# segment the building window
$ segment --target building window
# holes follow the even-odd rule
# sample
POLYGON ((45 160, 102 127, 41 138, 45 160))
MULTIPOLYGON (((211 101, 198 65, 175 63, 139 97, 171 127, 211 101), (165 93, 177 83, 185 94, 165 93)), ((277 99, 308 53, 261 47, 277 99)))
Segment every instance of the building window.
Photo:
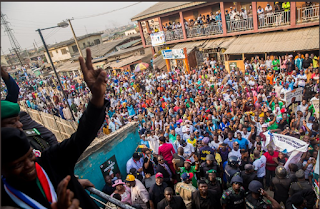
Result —
POLYGON ((67 54, 67 50, 65 49, 61 49, 61 53, 63 54, 67 54))
POLYGON ((86 44, 84 42, 83 45, 84 49, 86 46, 86 44))
POLYGON ((50 56, 53 57, 53 53, 51 52, 49 52, 50 56))
POLYGON ((140 55, 144 55, 145 53, 145 51, 144 50, 140 50, 140 55))
POLYGON ((72 49, 74 53, 78 52, 78 49, 76 45, 75 45, 71 47, 73 48, 72 49))
POLYGON ((97 40, 94 40, 94 43, 95 45, 100 44, 100 40, 99 39, 95 39, 97 40))

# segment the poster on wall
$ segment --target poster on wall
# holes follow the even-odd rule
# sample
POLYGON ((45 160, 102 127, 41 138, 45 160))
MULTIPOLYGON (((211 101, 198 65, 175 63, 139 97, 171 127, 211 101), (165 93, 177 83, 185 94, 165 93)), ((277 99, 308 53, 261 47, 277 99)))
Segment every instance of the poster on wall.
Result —
POLYGON ((100 168, 104 178, 108 175, 110 175, 112 179, 113 178, 116 176, 118 176, 120 173, 119 167, 116 159, 114 154, 113 156, 106 161, 102 164, 101 163, 100 168))
POLYGON ((161 31, 159 32, 150 34, 152 46, 157 46, 164 45, 165 43, 165 35, 163 31, 161 31))
POLYGON ((185 59, 184 50, 182 49, 170 49, 166 50, 162 50, 161 52, 163 56, 163 59, 185 59))
POLYGON ((301 88, 298 88, 286 93, 285 95, 286 107, 288 107, 293 103, 300 102, 302 101, 303 89, 303 88, 299 87, 301 88))
POLYGON ((314 106, 315 113, 318 119, 319 117, 319 100, 313 100, 312 102, 313 108, 314 106))

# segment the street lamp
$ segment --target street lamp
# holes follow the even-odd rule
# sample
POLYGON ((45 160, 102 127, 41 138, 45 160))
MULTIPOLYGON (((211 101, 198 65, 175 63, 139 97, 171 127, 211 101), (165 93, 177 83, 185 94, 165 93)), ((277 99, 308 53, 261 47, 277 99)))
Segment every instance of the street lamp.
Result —
POLYGON ((52 67, 57 78, 63 94, 64 98, 67 103, 69 109, 71 113, 73 120, 76 121, 73 113, 70 106, 65 93, 59 77, 57 72, 53 63, 50 55, 46 44, 41 32, 43 30, 45 30, 59 27, 64 28, 68 27, 69 24, 66 22, 60 22, 62 23, 58 23, 57 26, 50 27, 36 30, 39 34, 40 36, 45 49, 52 67))

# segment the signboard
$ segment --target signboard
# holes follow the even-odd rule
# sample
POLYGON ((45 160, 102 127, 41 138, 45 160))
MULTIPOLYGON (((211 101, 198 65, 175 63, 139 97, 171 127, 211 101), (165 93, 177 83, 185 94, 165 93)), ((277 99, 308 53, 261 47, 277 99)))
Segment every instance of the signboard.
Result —
POLYGON ((288 165, 291 163, 296 163, 300 160, 302 153, 307 152, 309 144, 297 138, 285 135, 267 132, 263 134, 266 136, 266 141, 265 146, 271 145, 274 149, 287 154, 289 158, 284 166, 288 171, 288 165))
POLYGON ((153 33, 150 34, 152 46, 159 46, 165 44, 165 35, 163 31, 159 31, 161 32, 153 33))
POLYGON ((319 117, 319 100, 313 100, 312 103, 313 107, 315 111, 315 113, 318 119, 319 117))
POLYGON ((112 176, 110 177, 112 178, 116 176, 116 174, 120 173, 119 167, 116 160, 115 155, 114 155, 106 161, 101 165, 100 166, 101 171, 104 177, 104 178, 108 175, 112 176))
POLYGON ((303 89, 304 88, 298 88, 296 89, 295 89, 291 91, 286 93, 285 96, 286 103, 286 107, 290 106, 293 103, 300 102, 302 101, 303 89))
POLYGON ((236 68, 237 66, 237 62, 229 62, 229 69, 232 69, 233 67, 236 68))
POLYGON ((161 52, 163 56, 163 59, 185 59, 184 50, 182 49, 170 49, 166 50, 162 50, 161 52))

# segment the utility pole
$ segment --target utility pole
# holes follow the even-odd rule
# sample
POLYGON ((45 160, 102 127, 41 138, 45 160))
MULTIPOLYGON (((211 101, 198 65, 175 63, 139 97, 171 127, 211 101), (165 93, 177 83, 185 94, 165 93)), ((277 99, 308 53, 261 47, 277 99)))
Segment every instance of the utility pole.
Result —
POLYGON ((22 60, 20 54, 21 47, 20 46, 17 40, 12 32, 12 30, 9 26, 9 22, 7 21, 5 17, 6 15, 1 13, 1 22, 4 27, 5 30, 3 31, 7 33, 11 46, 13 50, 18 58, 22 68, 23 65, 22 60))
POLYGON ((86 27, 87 26, 83 26, 85 27, 86 34, 88 34, 86 27))
MULTIPOLYGON (((83 57, 84 58, 80 47, 77 40, 76 36, 71 23, 71 20, 73 20, 73 18, 71 19, 67 19, 67 21, 68 21, 73 34, 74 39, 76 44, 81 57, 83 57)), ((83 76, 81 71, 79 68, 79 75, 82 76, 83 76)))

